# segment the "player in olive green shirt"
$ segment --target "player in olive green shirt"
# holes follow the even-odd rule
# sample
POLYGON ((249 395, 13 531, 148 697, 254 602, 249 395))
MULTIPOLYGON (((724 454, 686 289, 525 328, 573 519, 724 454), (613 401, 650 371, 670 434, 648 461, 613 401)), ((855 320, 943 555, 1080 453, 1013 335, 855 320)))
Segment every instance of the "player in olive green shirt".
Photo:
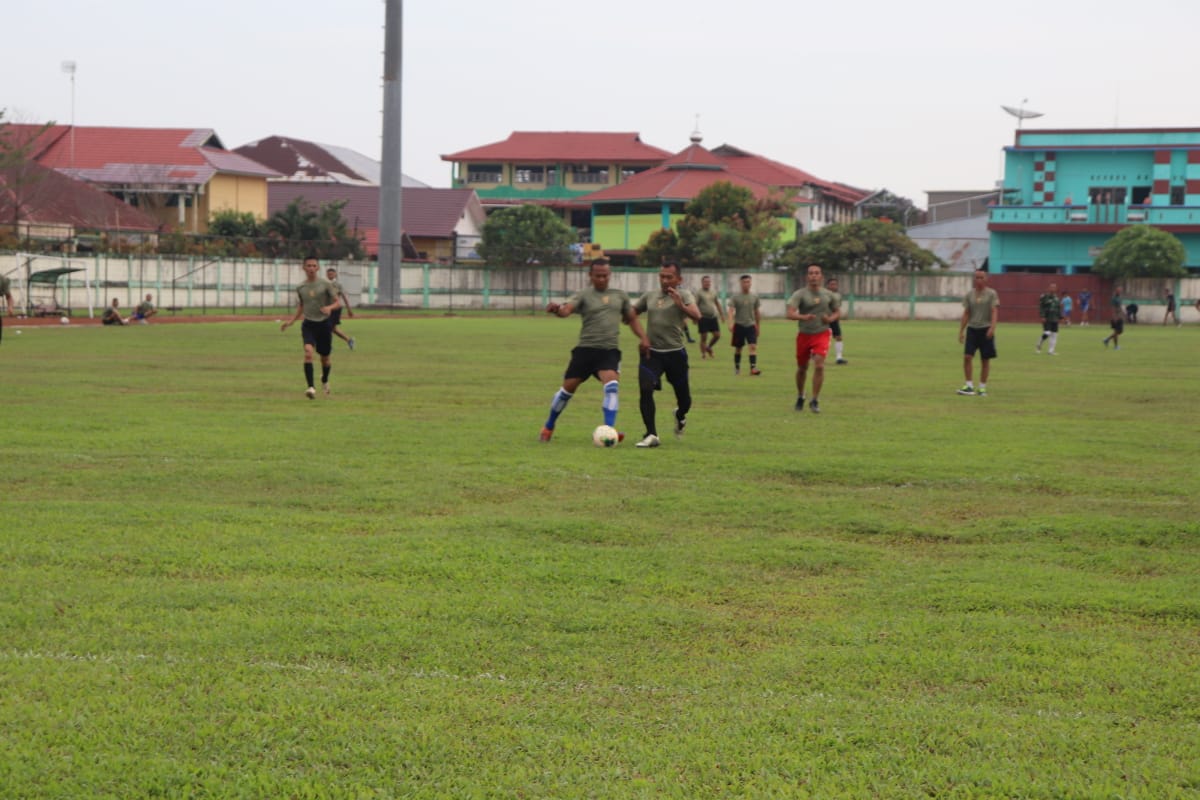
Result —
MULTIPOLYGON (((11 290, 11 279, 4 275, 0 275, 0 294, 5 300, 7 315, 12 316, 14 312, 14 299, 11 290)), ((2 317, 0 313, 0 336, 2 336, 2 330, 3 326, 2 317)))
POLYGON ((330 395, 329 379, 331 368, 332 334, 330 314, 341 306, 332 283, 319 276, 319 260, 315 257, 307 257, 302 264, 307 279, 297 287, 298 304, 294 317, 281 325, 281 332, 303 317, 302 338, 304 346, 304 372, 307 383, 306 395, 310 400, 315 398, 313 357, 315 353, 320 356, 322 367, 322 386, 325 394, 330 395))
POLYGON ((799 322, 796 343, 797 370, 795 379, 797 390, 796 411, 803 411, 805 402, 805 384, 809 362, 813 363, 813 375, 809 408, 814 413, 820 413, 819 396, 823 385, 825 360, 828 354, 831 337, 831 323, 835 323, 840 317, 840 297, 822 285, 823 273, 820 265, 809 265, 806 271, 806 286, 793 293, 786 304, 786 318, 799 322))
POLYGON ((347 316, 352 318, 354 314, 341 284, 337 279, 338 273, 335 268, 329 267, 326 271, 326 278, 331 284, 342 306, 331 313, 330 318, 332 333, 346 342, 349 349, 353 351, 356 345, 356 339, 352 336, 348 336, 340 330, 340 326, 342 311, 345 310, 347 316))
POLYGON ((721 322, 721 306, 718 292, 712 288, 712 281, 710 276, 703 276, 701 283, 701 289, 695 292, 696 305, 701 314, 698 326, 701 348, 702 358, 716 358, 712 348, 720 338, 721 322), (711 339, 706 338, 711 334, 711 339))
POLYGON ((668 260, 659 271, 660 288, 646 293, 634 303, 633 308, 640 315, 646 315, 646 333, 649 340, 649 349, 642 349, 639 370, 640 409, 646 432, 642 440, 637 443, 638 448, 651 448, 660 446, 656 425, 656 407, 653 393, 661 387, 661 380, 664 374, 674 390, 676 402, 674 431, 677 437, 682 436, 692 401, 689 385, 688 356, 683 340, 686 319, 699 320, 701 315, 691 291, 680 288, 682 281, 678 264, 668 260))
POLYGON ((762 373, 757 367, 757 343, 761 322, 759 297, 751 291, 751 276, 743 275, 739 278, 741 291, 730 296, 728 303, 728 314, 732 335, 732 345, 735 349, 734 361, 735 365, 735 375, 740 374, 741 356, 743 345, 747 345, 749 350, 750 375, 758 375, 762 373))
POLYGON ((142 324, 148 324, 149 318, 157 314, 157 310, 153 304, 153 294, 146 294, 144 300, 136 306, 134 313, 131 318, 142 324))
POLYGON ((994 338, 998 317, 999 299, 995 290, 987 286, 987 271, 977 269, 974 274, 973 288, 964 298, 959 337, 959 342, 965 344, 963 365, 966 382, 957 394, 987 396, 986 385, 990 370, 990 361, 997 356, 994 338), (982 363, 978 391, 973 386, 973 356, 977 350, 980 354, 982 363))
POLYGON ((549 416, 539 435, 540 442, 550 442, 557 419, 582 383, 594 374, 603 384, 602 411, 605 425, 614 426, 619 406, 619 385, 620 355, 619 344, 620 324, 624 321, 639 338, 642 347, 648 349, 649 342, 633 310, 631 300, 625 291, 609 288, 611 273, 608 258, 594 260, 588 270, 591 286, 574 294, 564 303, 549 303, 546 312, 564 318, 576 312, 582 316, 582 324, 578 344, 572 351, 561 387, 552 398, 549 416))

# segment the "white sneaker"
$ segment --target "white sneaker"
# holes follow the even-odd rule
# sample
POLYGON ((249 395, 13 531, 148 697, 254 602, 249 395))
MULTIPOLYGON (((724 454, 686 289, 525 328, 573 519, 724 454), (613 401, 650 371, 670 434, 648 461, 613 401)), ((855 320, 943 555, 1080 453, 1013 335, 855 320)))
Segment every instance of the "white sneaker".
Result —
POLYGON ((316 389, 311 386, 306 389, 305 394, 307 398, 311 400, 316 398, 316 389))
POLYGON ((643 439, 636 444, 636 447, 641 448, 654 448, 660 446, 660 438, 653 434, 647 434, 643 439))
POLYGON ((323 392, 325 396, 330 396, 330 387, 328 382, 324 382, 322 385, 323 392))

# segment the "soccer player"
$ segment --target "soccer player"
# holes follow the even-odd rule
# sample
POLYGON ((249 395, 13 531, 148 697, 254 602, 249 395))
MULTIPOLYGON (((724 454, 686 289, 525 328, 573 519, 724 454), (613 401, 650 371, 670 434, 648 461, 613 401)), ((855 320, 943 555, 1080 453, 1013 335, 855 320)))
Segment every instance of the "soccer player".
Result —
POLYGON ((331 326, 333 334, 345 341, 352 352, 355 348, 357 342, 353 336, 348 336, 340 330, 340 325, 342 310, 345 309, 348 317, 353 318, 354 315, 342 286, 337 279, 338 273, 335 268, 329 267, 326 271, 326 279, 331 283, 342 306, 333 311, 330 316, 331 326))
POLYGON ((148 293, 142 302, 137 305, 131 319, 138 321, 141 324, 148 324, 149 318, 157 314, 157 310, 154 305, 153 300, 153 295, 148 293))
MULTIPOLYGON (((7 313, 11 317, 14 313, 14 300, 11 289, 11 279, 0 273, 0 296, 4 297, 7 313)), ((0 315, 0 336, 2 336, 2 331, 3 323, 2 319, 3 315, 0 315)))
POLYGON ((721 324, 721 308, 718 292, 712 288, 712 281, 710 276, 703 276, 701 282, 701 289, 695 292, 696 304, 701 314, 698 324, 699 340, 701 347, 702 358, 716 358, 712 348, 720 338, 721 324))
POLYGON ((113 298, 109 307, 106 308, 102 314, 101 320, 103 325, 123 326, 127 324, 128 320, 121 316, 118 298, 113 298))
POLYGON ((840 296, 822 285, 823 277, 821 266, 813 264, 808 267, 806 273, 806 286, 794 292, 787 302, 786 317, 799 323, 796 344, 797 371, 796 375, 797 399, 795 405, 795 411, 803 411, 805 403, 805 386, 808 367, 811 360, 813 367, 813 374, 809 407, 813 414, 820 413, 819 396, 823 385, 825 360, 828 354, 832 331, 831 327, 840 317, 840 296))
POLYGON ((1081 326, 1086 326, 1090 324, 1090 306, 1092 295, 1091 291, 1086 289, 1079 292, 1081 322, 1081 326))
POLYGON ((735 349, 734 359, 735 375, 740 374, 740 370, 743 346, 748 346, 749 356, 750 374, 756 376, 762 373, 757 367, 757 344, 761 321, 760 308, 761 304, 758 295, 751 291, 751 275, 745 274, 739 277, 741 292, 731 296, 728 301, 728 319, 732 334, 732 345, 735 349))
POLYGON ((1111 340, 1115 349, 1119 349, 1119 336, 1124 332, 1125 312, 1120 288, 1115 288, 1110 303, 1110 328, 1112 332, 1102 340, 1106 348, 1111 340))
POLYGON ((1166 307, 1164 316, 1163 325, 1167 324, 1168 319, 1173 318, 1177 327, 1181 324, 1177 315, 1176 308, 1176 300, 1175 296, 1171 290, 1167 289, 1165 293, 1166 307))
MULTIPOLYGON (((848 360, 844 358, 844 346, 840 324, 841 314, 839 309, 839 317, 830 324, 830 330, 834 342, 836 361, 836 365, 844 365, 848 364, 848 360)), ((826 283, 826 287, 836 298, 840 310, 842 299, 839 290, 839 283, 837 277, 831 277, 826 283)))
POLYGON ((1051 283, 1047 291, 1039 297, 1039 314, 1042 320, 1042 334, 1034 351, 1040 354, 1042 345, 1049 338, 1048 354, 1056 356, 1056 345, 1060 320, 1062 315, 1062 302, 1057 291, 1057 283, 1051 283))
POLYGON ((990 370, 990 361, 997 356, 994 337, 998 318, 999 299, 996 291, 987 285, 987 271, 975 270, 972 290, 963 298, 963 312, 960 323, 959 342, 965 344, 963 364, 966 384, 956 393, 969 396, 987 396, 986 386, 990 370), (973 387, 973 357, 978 350, 982 361, 978 391, 973 387))
POLYGON ((296 289, 298 300, 296 312, 292 319, 282 323, 280 331, 284 331, 296 321, 302 319, 302 339, 304 347, 304 372, 307 384, 305 394, 310 400, 315 399, 316 393, 314 382, 314 352, 320 356, 322 368, 322 386, 325 396, 330 394, 329 379, 331 368, 332 334, 331 313, 341 305, 332 284, 319 276, 319 260, 314 256, 309 256, 302 262, 306 278, 296 289))
POLYGON ((647 315, 645 328, 650 347, 642 350, 639 365, 640 409, 645 428, 645 435, 637 444, 637 448, 652 448, 660 446, 656 425, 656 407, 653 393, 660 388, 664 374, 674 390, 676 401, 674 432, 677 437, 682 436, 692 402, 689 385, 688 356, 683 341, 683 330, 687 320, 700 321, 701 313, 691 292, 680 287, 682 280, 678 263, 667 260, 659 271, 660 288, 645 293, 633 305, 635 313, 647 315))
POLYGON ((580 337, 566 369, 562 385, 552 399, 549 416, 539 435, 541 442, 550 442, 558 418, 581 384, 593 375, 603 384, 603 424, 614 427, 619 406, 619 375, 621 354, 619 348, 620 323, 625 322, 638 337, 643 349, 649 349, 649 341, 640 325, 628 294, 622 290, 610 289, 611 269, 607 258, 593 260, 589 269, 590 286, 574 294, 564 303, 549 303, 546 312, 564 318, 578 311, 582 318, 580 337))
POLYGON ((1071 318, 1073 303, 1072 297, 1067 290, 1063 290, 1061 294, 1062 322, 1068 328, 1071 324, 1071 318))

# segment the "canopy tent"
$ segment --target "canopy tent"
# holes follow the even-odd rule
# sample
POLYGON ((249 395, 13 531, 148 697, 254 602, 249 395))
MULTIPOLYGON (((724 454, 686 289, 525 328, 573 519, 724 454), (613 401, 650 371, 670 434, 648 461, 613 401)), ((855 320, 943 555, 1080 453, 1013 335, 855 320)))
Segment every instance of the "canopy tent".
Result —
POLYGON ((60 267, 30 273, 26 283, 26 312, 28 316, 42 316, 63 315, 70 316, 69 292, 66 306, 59 304, 57 292, 59 279, 64 275, 77 272, 84 272, 84 268, 60 267))

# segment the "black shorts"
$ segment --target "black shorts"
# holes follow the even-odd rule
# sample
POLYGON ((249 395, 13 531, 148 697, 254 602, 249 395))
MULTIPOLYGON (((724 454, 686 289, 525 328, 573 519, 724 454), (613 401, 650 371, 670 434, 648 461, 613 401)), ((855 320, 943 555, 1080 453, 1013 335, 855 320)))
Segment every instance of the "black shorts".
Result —
POLYGON ((743 346, 744 344, 753 345, 757 344, 757 333, 756 326, 752 325, 747 325, 735 324, 733 327, 732 342, 732 346, 736 348, 743 346))
POLYGON ((964 355, 973 357, 978 350, 982 359, 987 360, 993 359, 997 356, 994 337, 987 337, 988 328, 973 328, 967 327, 965 334, 965 344, 964 355))
POLYGON ((1043 331, 1049 333, 1057 333, 1059 329, 1059 321, 1055 321, 1043 320, 1042 325, 1043 331))
POLYGON ((1116 334, 1120 334, 1124 332, 1124 320, 1120 318, 1114 318, 1110 323, 1110 327, 1116 334))
POLYGON ((337 308, 332 311, 329 318, 332 327, 336 327, 340 325, 342 312, 342 308, 337 308))
POLYGON ((620 371, 621 354, 619 349, 612 349, 577 347, 571 351, 571 358, 564 375, 564 379, 586 379, 593 376, 598 377, 598 373, 602 371, 620 371))
POLYGON ((842 335, 840 324, 840 320, 830 323, 830 330, 833 337, 837 339, 841 339, 842 335))
POLYGON ((330 355, 332 348, 332 326, 329 319, 321 321, 311 321, 306 319, 302 323, 301 333, 304 345, 312 345, 317 354, 324 356, 330 355))
POLYGON ((701 333, 720 333, 720 320, 717 316, 710 317, 702 316, 698 323, 698 331, 701 333))
POLYGON ((688 355, 686 349, 671 351, 650 351, 648 355, 642 357, 639 363, 639 386, 642 392, 661 390, 661 378, 665 374, 670 384, 678 389, 686 389, 688 384, 688 355))

